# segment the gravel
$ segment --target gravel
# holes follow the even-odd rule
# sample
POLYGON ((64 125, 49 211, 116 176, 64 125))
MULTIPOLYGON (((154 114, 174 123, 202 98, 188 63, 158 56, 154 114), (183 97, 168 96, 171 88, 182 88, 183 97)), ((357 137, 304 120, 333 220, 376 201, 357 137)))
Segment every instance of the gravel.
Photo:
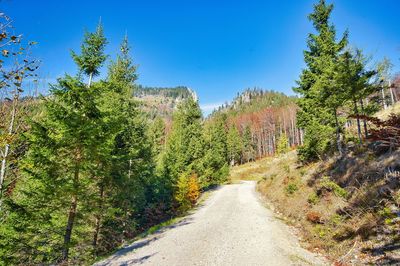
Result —
POLYGON ((143 239, 138 240, 122 249, 107 259, 94 265, 96 266, 115 265, 134 265, 138 264, 151 265, 241 265, 328 265, 326 260, 300 247, 299 242, 288 226, 274 217, 273 213, 261 204, 255 191, 255 182, 249 181, 244 181, 240 184, 228 185, 219 188, 199 207, 186 217, 175 224, 167 227, 143 239))

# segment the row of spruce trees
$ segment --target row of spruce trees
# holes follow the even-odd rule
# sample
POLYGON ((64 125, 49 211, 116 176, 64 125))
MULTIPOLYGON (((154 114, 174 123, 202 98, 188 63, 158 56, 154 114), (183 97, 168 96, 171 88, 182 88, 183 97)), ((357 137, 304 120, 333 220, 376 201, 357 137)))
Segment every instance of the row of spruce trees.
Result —
POLYGON ((225 122, 221 121, 204 125, 198 102, 190 96, 177 107, 173 117, 172 129, 165 141, 165 123, 160 119, 149 120, 133 96, 136 88, 137 72, 131 56, 127 36, 121 43, 119 56, 109 64, 104 80, 95 81, 108 57, 104 52, 107 42, 100 23, 95 32, 85 34, 80 53, 71 52, 78 69, 78 75, 65 75, 52 85, 48 96, 36 100, 35 110, 24 133, 18 136, 23 151, 17 161, 19 170, 18 177, 1 197, 0 223, 0 265, 23 265, 65 263, 75 265, 90 262, 100 255, 106 254, 149 227, 184 211, 196 203, 200 191, 225 181, 229 172, 225 122))

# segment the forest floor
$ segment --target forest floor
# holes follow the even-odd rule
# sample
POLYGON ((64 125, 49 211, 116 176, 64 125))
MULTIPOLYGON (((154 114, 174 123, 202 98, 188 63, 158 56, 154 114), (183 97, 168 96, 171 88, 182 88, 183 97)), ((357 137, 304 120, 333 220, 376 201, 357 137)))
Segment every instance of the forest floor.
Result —
POLYGON ((256 181, 241 181, 234 184, 221 186, 215 190, 188 215, 180 220, 126 246, 108 258, 96 264, 96 266, 115 265, 133 265, 137 264, 150 265, 324 265, 328 262, 322 257, 300 247, 299 241, 291 229, 274 215, 271 211, 263 206, 255 189, 256 181))

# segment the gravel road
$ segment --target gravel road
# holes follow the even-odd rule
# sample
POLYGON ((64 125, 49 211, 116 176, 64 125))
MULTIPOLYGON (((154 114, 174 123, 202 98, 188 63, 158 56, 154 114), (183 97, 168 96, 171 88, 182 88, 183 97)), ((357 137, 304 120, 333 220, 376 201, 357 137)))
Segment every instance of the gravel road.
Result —
POLYGON ((324 259, 300 247, 298 241, 288 226, 276 219, 271 211, 267 209, 261 204, 255 191, 255 182, 246 181, 239 184, 222 186, 211 194, 207 200, 191 214, 179 222, 163 229, 122 249, 107 259, 96 264, 96 266, 115 265, 180 265, 184 266, 189 265, 275 265, 326 265, 327 263, 324 259))

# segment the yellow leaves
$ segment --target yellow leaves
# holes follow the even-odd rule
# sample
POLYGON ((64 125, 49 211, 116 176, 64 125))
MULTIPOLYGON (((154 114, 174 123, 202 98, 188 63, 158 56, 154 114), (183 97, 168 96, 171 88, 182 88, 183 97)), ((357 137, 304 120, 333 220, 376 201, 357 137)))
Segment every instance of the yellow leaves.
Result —
POLYGON ((9 51, 5 49, 2 50, 2 54, 4 57, 8 57, 9 53, 9 51))
POLYGON ((177 185, 177 190, 175 196, 175 198, 180 205, 180 210, 184 211, 195 205, 199 197, 200 193, 200 187, 198 181, 197 175, 193 173, 189 176, 185 173, 184 173, 179 176, 179 177, 177 185))
POLYGON ((7 144, 11 144, 15 140, 15 136, 6 134, 2 135, 0 133, 0 147, 4 147, 7 144))
POLYGON ((193 205, 196 203, 199 197, 200 193, 200 189, 198 181, 197 175, 193 174, 189 177, 188 184, 188 191, 187 196, 189 200, 192 204, 193 205))

